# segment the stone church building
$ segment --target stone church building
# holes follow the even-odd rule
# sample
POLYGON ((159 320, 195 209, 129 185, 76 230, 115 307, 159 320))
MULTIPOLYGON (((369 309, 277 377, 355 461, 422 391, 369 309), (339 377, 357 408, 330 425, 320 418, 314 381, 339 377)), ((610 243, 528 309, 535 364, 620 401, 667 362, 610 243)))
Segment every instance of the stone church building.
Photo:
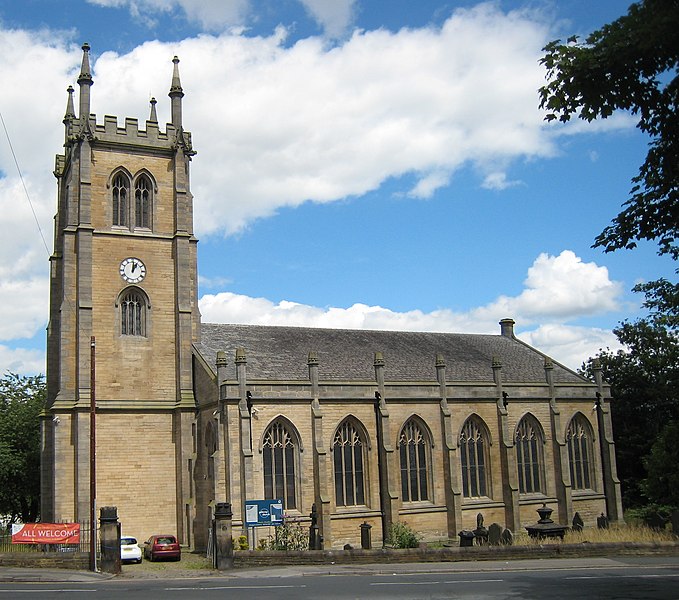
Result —
POLYGON ((197 240, 194 236, 190 168, 194 151, 182 114, 183 93, 176 57, 170 86, 171 122, 160 128, 153 98, 146 123, 105 115, 101 121, 91 111, 89 47, 84 44, 77 103, 71 86, 68 90, 63 154, 57 155, 58 206, 55 221, 48 335, 48 399, 42 422, 42 521, 87 520, 90 509, 90 399, 96 399, 96 506, 117 506, 124 533, 143 539, 154 533, 176 533, 184 546, 204 549, 214 506, 221 501, 232 503, 235 536, 245 532, 244 507, 247 500, 282 499, 285 514, 307 525, 314 504, 325 549, 360 544, 360 525, 371 524, 373 545, 381 545, 392 522, 406 522, 426 540, 457 538, 459 530, 475 528, 477 513, 516 532, 537 520, 536 509, 546 502, 556 521, 569 525, 576 510, 589 525, 603 512, 613 521, 623 517, 610 417, 610 391, 598 371, 592 383, 514 337, 512 319, 502 319, 497 335, 341 330, 202 323, 198 307, 197 240))

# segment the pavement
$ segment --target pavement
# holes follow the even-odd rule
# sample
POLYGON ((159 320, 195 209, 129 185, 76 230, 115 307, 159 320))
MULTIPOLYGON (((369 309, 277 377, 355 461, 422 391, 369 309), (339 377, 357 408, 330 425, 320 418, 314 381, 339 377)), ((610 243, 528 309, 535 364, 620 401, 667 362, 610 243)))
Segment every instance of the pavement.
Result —
MULTIPOLYGON (((425 563, 361 564, 329 564, 323 565, 267 567, 221 571, 202 569, 173 568, 161 571, 133 571, 132 565, 123 567, 123 572, 118 576, 105 573, 61 569, 0 567, 0 582, 29 582, 54 583, 58 582, 87 583, 112 579, 209 579, 260 578, 323 575, 393 574, 422 573, 446 573, 529 570, 544 569, 576 569, 626 567, 627 563, 622 558, 587 558, 538 559, 503 561, 481 561, 425 563)), ((675 565, 677 557, 667 557, 675 565)))

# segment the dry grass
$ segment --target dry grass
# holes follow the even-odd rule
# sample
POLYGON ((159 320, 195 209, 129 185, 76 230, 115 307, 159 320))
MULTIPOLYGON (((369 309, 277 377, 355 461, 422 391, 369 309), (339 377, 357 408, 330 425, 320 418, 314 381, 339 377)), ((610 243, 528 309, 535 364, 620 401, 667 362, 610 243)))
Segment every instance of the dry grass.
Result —
POLYGON ((183 552, 180 561, 163 561, 153 562, 145 560, 140 564, 124 564, 122 567, 124 575, 132 577, 157 577, 176 576, 181 575, 190 577, 193 573, 209 571, 213 571, 211 563, 205 556, 188 552, 183 552))
POLYGON ((580 544, 585 543, 654 543, 672 541, 676 541, 677 537, 669 530, 659 531, 644 526, 624 524, 620 525, 611 525, 609 529, 584 528, 581 532, 567 531, 562 541, 557 538, 545 540, 537 540, 530 537, 524 531, 514 536, 514 545, 537 545, 547 543, 580 544))

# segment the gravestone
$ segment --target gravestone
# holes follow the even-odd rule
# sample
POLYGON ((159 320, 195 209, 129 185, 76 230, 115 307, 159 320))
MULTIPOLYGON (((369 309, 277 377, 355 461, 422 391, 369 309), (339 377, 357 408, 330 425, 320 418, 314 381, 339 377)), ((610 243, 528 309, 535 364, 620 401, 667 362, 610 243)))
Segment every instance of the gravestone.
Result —
POLYGON ((513 535, 511 531, 507 528, 505 528, 502 532, 500 540, 501 545, 513 545, 513 535))
POLYGON ((500 545, 501 541, 502 531, 502 527, 497 523, 492 523, 488 529, 488 541, 489 545, 496 545, 494 546, 500 545))
POLYGON ((575 512, 572 522, 572 530, 577 532, 581 532, 584 528, 584 522, 579 514, 579 512, 575 512))
POLYGON ((482 513, 477 513, 477 526, 474 531, 475 539, 477 545, 485 545, 488 540, 488 530, 484 526, 484 519, 482 513))
POLYGON ((467 530, 463 530, 458 533, 460 539, 459 544, 460 547, 472 547, 474 539, 475 536, 473 531, 467 530))
POLYGON ((607 517, 602 512, 601 514, 597 519, 597 528, 600 529, 608 529, 609 525, 609 521, 607 517))

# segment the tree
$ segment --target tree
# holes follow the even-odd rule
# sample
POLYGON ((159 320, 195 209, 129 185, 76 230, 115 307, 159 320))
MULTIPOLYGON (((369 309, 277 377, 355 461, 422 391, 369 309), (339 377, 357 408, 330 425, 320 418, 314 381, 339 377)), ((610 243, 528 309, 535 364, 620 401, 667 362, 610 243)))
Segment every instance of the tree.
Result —
POLYGON ((653 444, 650 452, 644 461, 647 472, 647 478, 642 484, 642 489, 647 498, 652 502, 663 505, 668 505, 674 508, 679 508, 679 470, 677 466, 679 462, 679 445, 677 441, 679 437, 679 421, 672 421, 665 425, 657 439, 653 444))
POLYGON ((12 521, 32 522, 38 518, 40 501, 40 432, 39 415, 43 408, 46 396, 46 386, 43 376, 21 376, 9 373, 0 379, 0 515, 9 516, 12 521))
POLYGON ((540 106, 547 110, 546 120, 568 122, 574 115, 587 121, 611 116, 616 110, 625 110, 638 117, 637 127, 651 138, 646 158, 633 182, 631 196, 623 205, 623 209, 607 228, 596 238, 594 246, 608 251, 635 247, 638 240, 650 240, 658 242, 660 254, 668 254, 675 260, 679 258, 677 239, 679 231, 679 76, 677 72, 679 59, 679 0, 644 0, 629 6, 628 14, 592 33, 583 42, 573 35, 564 43, 559 38, 545 46, 541 63, 546 67, 548 83, 540 89, 540 106))
MULTIPOLYGON (((642 506, 649 500, 666 505, 657 495, 650 496, 648 492, 652 489, 645 480, 647 475, 642 459, 648 456, 667 423, 679 423, 679 352, 677 287, 662 280, 650 284, 642 284, 634 289, 646 293, 645 306, 650 312, 648 317, 632 323, 624 322, 613 331, 625 349, 614 352, 609 350, 601 351, 596 358, 600 361, 605 379, 610 383, 613 400, 612 420, 616 441, 618 472, 622 486, 624 504, 628 507, 642 506)), ((657 473, 661 472, 660 461, 670 455, 659 453, 652 462, 657 473)), ((592 375, 592 360, 582 369, 586 375, 592 375)), ((676 463, 666 462, 664 468, 672 472, 676 471, 676 463)), ((652 478, 650 470, 647 477, 652 478)))

